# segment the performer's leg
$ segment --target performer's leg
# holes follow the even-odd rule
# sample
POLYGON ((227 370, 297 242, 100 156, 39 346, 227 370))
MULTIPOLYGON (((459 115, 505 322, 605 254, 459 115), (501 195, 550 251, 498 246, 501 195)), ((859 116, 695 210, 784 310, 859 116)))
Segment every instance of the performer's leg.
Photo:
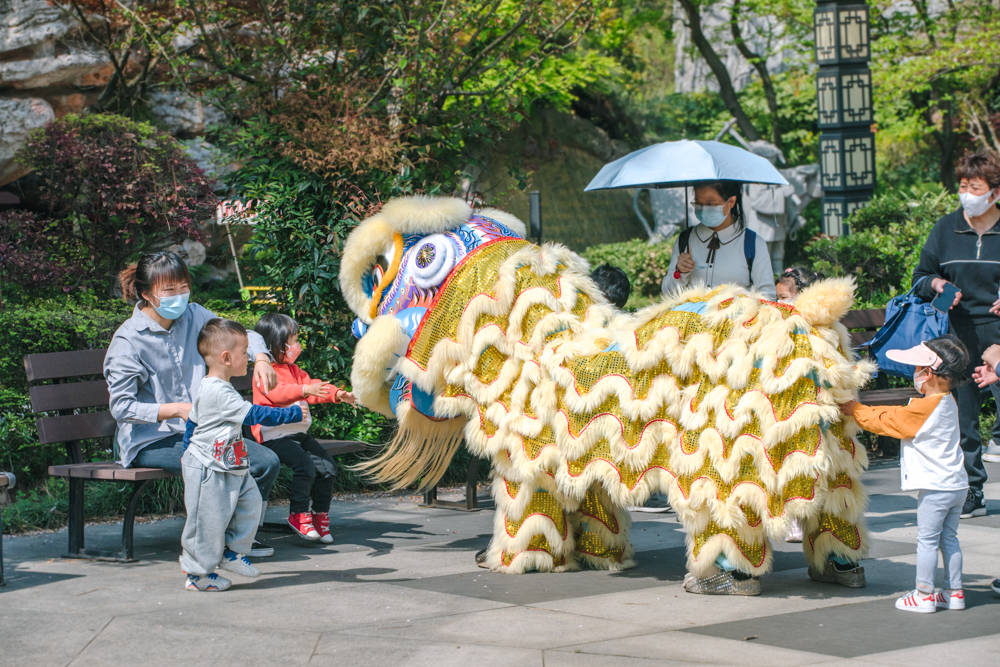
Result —
POLYGON ((600 484, 595 483, 588 490, 578 510, 569 514, 575 540, 575 554, 581 563, 596 569, 620 570, 635 566, 634 551, 629 538, 631 520, 627 511, 611 502, 607 493, 600 484))
POLYGON ((558 499, 552 478, 543 474, 529 482, 519 483, 508 481, 497 475, 494 480, 493 491, 496 507, 493 538, 487 552, 485 565, 491 569, 509 573, 519 573, 529 571, 559 571, 576 568, 572 558, 573 538, 565 507, 558 499))

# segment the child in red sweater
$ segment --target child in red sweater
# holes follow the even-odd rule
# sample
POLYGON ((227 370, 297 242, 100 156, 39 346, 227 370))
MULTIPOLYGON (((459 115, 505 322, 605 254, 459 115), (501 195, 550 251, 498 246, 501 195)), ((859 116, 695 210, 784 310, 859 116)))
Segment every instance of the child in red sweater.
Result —
POLYGON ((275 362, 273 366, 278 378, 277 385, 267 393, 255 384, 253 391, 253 403, 274 408, 298 405, 302 408, 303 418, 301 422, 272 427, 255 426, 253 430, 255 438, 276 453, 281 463, 293 468, 293 476, 288 523, 298 535, 307 540, 329 544, 334 541, 329 529, 329 510, 336 467, 332 459, 307 431, 311 421, 308 406, 312 404, 346 402, 353 405, 356 399, 350 392, 323 381, 313 379, 295 364, 302 351, 298 341, 299 326, 291 317, 278 313, 270 313, 262 316, 255 329, 263 338, 275 362))

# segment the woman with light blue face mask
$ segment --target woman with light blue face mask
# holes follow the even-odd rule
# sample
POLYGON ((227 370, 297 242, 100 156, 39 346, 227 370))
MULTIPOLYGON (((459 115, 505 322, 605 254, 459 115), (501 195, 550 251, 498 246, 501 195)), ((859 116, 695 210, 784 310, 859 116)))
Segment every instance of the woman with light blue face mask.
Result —
POLYGON ((663 295, 689 287, 702 286, 712 288, 725 284, 733 284, 759 291, 765 298, 776 299, 775 283, 766 243, 762 238, 746 229, 742 201, 742 184, 735 182, 719 181, 696 186, 694 190, 694 215, 698 224, 690 230, 680 234, 675 242, 669 268, 661 287, 663 295))
MULTIPOLYGON (((117 329, 108 348, 104 363, 104 375, 108 384, 111 413, 118 423, 116 441, 120 462, 124 467, 149 467, 164 468, 180 474, 185 426, 198 386, 205 373, 205 363, 197 348, 198 335, 205 323, 217 315, 190 300, 191 281, 187 266, 175 253, 157 252, 144 255, 119 275, 124 300, 135 305, 132 316, 117 329)), ((250 470, 266 503, 280 467, 279 458, 270 450, 247 438, 245 442, 251 463, 250 470)), ((270 389, 277 381, 265 343, 258 333, 250 331, 247 356, 255 360, 252 381, 270 389)), ((250 556, 272 555, 273 549, 256 545, 250 556)))

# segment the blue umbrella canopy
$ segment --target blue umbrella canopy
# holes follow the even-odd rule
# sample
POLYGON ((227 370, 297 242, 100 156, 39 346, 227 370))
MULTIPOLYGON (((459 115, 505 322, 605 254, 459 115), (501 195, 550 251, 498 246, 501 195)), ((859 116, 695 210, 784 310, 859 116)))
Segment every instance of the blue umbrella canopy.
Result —
POLYGON ((676 187, 697 185, 701 183, 721 180, 763 184, 786 185, 787 181, 767 159, 741 148, 715 141, 703 140, 682 140, 655 144, 638 150, 603 166, 584 191, 607 189, 646 187, 676 187))

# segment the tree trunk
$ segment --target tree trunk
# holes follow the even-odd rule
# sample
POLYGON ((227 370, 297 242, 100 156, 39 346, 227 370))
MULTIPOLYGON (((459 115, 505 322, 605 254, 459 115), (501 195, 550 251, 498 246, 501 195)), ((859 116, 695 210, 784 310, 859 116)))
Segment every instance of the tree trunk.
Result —
POLYGON ((730 27, 734 42, 741 55, 754 67, 760 77, 771 118, 771 141, 779 150, 783 150, 780 125, 779 121, 777 97, 773 82, 768 71, 766 57, 762 56, 751 51, 747 45, 742 33, 738 18, 741 0, 734 0, 730 14, 730 27))
POLYGON ((740 103, 730 76, 724 64, 705 35, 701 22, 700 9, 697 0, 679 0, 687 15, 693 42, 713 73, 720 87, 720 95, 726 107, 734 117, 740 130, 747 140, 760 140, 762 136, 752 122, 740 103))

